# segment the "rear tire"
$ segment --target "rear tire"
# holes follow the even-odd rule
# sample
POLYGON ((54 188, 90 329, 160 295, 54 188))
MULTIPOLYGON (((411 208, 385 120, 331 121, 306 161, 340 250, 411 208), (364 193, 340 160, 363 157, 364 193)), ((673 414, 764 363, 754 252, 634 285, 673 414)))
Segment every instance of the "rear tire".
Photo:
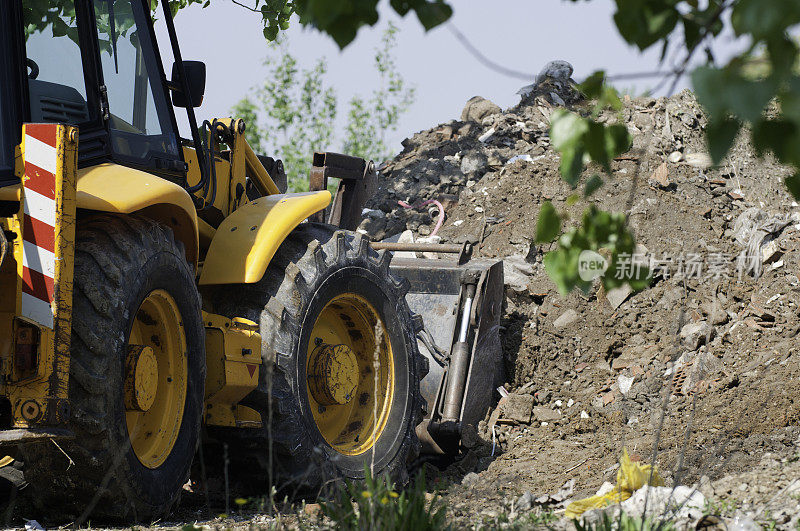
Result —
POLYGON ((172 230, 145 218, 96 216, 78 228, 75 264, 69 393, 72 411, 69 427, 75 434, 75 439, 59 443, 64 453, 50 442, 22 447, 26 479, 30 482, 34 500, 45 512, 61 518, 102 517, 114 520, 150 522, 169 513, 185 482, 198 444, 205 377, 204 333, 198 293, 191 266, 187 263, 182 244, 174 239, 172 230), (131 379, 125 365, 130 343, 150 345, 157 370, 148 381, 151 407, 143 411, 133 411, 123 389, 131 379))
POLYGON ((376 474, 386 474, 401 485, 408 481, 408 467, 418 455, 421 447, 414 429, 422 421, 425 405, 419 391, 419 383, 428 370, 427 360, 419 354, 411 313, 405 301, 407 283, 392 276, 389 270, 390 255, 372 250, 366 237, 321 224, 303 223, 284 241, 259 284, 220 289, 215 297, 217 312, 230 316, 240 316, 259 322, 262 339, 262 365, 259 387, 242 402, 260 411, 265 428, 235 433, 227 429, 217 432, 235 448, 230 454, 239 474, 248 472, 252 479, 270 480, 278 488, 290 486, 315 489, 340 478, 359 479, 365 476, 365 464, 376 474), (321 418, 320 405, 308 383, 316 344, 348 344, 361 365, 357 394, 344 405, 329 405, 324 408, 341 408, 348 421, 330 423, 321 418), (339 341, 321 341, 319 323, 367 335, 373 328, 359 324, 360 316, 372 313, 380 319, 388 335, 387 363, 380 363, 373 387, 363 377, 372 365, 375 347, 365 347, 373 339, 351 342, 339 335, 339 341), (376 424, 366 415, 358 416, 358 407, 374 401, 376 424), (379 383, 391 379, 391 392, 379 383), (253 470, 253 462, 262 464, 260 473, 253 470), (360 444, 360 436, 374 442, 360 444), (384 403, 382 395, 391 397, 384 403))

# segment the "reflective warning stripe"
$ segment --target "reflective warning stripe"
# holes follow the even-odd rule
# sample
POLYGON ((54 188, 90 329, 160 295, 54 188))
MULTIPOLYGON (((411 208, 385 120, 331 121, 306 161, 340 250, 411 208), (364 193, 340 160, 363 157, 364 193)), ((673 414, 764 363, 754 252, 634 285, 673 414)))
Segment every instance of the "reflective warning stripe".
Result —
POLYGON ((56 175, 58 160, 56 145, 57 124, 30 124, 25 127, 24 145, 25 172, 24 183, 24 212, 22 262, 23 262, 21 310, 23 316, 49 328, 53 328, 53 310, 55 265, 56 185, 56 175))

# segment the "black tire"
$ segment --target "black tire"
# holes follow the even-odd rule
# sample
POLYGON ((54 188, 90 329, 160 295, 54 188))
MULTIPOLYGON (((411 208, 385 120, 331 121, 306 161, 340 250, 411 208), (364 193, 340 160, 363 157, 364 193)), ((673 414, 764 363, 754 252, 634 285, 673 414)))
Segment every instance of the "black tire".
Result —
POLYGON ((408 466, 418 457, 421 446, 414 430, 423 418, 425 403, 419 391, 419 383, 428 371, 427 361, 418 351, 412 315, 405 300, 407 281, 394 278, 389 271, 390 254, 374 252, 365 236, 321 224, 303 223, 285 240, 272 260, 263 279, 257 284, 220 289, 215 295, 217 311, 228 316, 241 316, 260 323, 263 360, 259 387, 242 402, 261 412, 264 428, 259 430, 217 431, 235 450, 229 453, 240 474, 249 472, 251 479, 272 480, 276 487, 316 489, 340 478, 359 479, 364 477, 366 463, 374 463, 374 474, 387 474, 396 482, 404 484, 408 481, 408 466), (343 455, 324 440, 310 412, 306 383, 306 354, 310 331, 318 313, 329 300, 344 292, 357 294, 367 299, 377 310, 388 331, 394 356, 395 393, 387 423, 371 450, 359 455, 343 455), (262 463, 261 471, 254 476, 254 463, 262 463), (268 474, 271 461, 273 475, 268 474))
POLYGON ((70 428, 75 434, 75 439, 59 443, 64 452, 51 443, 22 447, 26 478, 30 483, 34 502, 48 514, 63 518, 105 518, 116 520, 149 522, 168 513, 186 482, 199 439, 205 378, 205 338, 199 296, 191 266, 187 263, 181 242, 175 241, 172 231, 161 224, 142 218, 102 215, 90 219, 78 228, 75 262, 69 394, 71 406, 70 428), (186 396, 180 430, 166 460, 155 469, 144 466, 133 451, 126 426, 123 387, 126 346, 133 321, 142 302, 153 290, 166 290, 174 300, 183 320, 187 352, 186 396))

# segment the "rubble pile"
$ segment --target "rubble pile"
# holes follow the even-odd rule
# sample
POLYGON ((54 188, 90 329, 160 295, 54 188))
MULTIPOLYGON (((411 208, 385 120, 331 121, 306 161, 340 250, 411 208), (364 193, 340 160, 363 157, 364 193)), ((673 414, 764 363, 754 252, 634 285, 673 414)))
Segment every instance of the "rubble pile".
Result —
MULTIPOLYGON (((549 200, 574 223, 588 203, 567 201, 574 192, 558 175, 559 155, 549 146, 549 116, 558 105, 580 112, 588 107, 571 88, 537 86, 515 107, 506 111, 479 97, 469 101, 461 118, 405 139, 403 152, 382 167, 379 191, 371 201, 359 230, 381 240, 410 230, 415 238, 429 236, 437 221, 438 209, 398 207, 398 200, 413 205, 435 198, 445 207, 445 220, 438 234, 443 242, 476 241, 479 256, 505 259, 506 290, 503 336, 509 393, 478 427, 479 442, 444 473, 454 484, 446 497, 455 518, 475 519, 475 508, 489 518, 528 490, 534 500, 576 478, 575 498, 591 494, 612 477, 622 446, 649 459, 653 454, 666 483, 728 485, 727 477, 756 469, 767 454, 777 464, 800 454, 800 209, 782 185, 790 171, 769 158, 759 160, 743 133, 722 165, 713 168, 704 141, 705 114, 688 90, 670 98, 624 98, 622 111, 602 114, 604 123, 624 123, 633 136, 633 148, 612 163, 612 174, 590 200, 602 209, 625 212, 638 243, 637 258, 654 272, 650 286, 637 294, 625 289, 606 292, 598 286, 589 294, 559 295, 542 266, 543 255, 553 247, 532 242, 541 202, 549 200)), ((708 502, 756 500, 764 488, 772 489, 770 477, 747 481, 747 491, 703 490, 708 502)), ((781 523, 796 522, 797 500, 792 511, 781 505, 781 523)), ((583 179, 602 170, 590 166, 583 179)), ((763 512, 750 517, 763 525, 763 512)))

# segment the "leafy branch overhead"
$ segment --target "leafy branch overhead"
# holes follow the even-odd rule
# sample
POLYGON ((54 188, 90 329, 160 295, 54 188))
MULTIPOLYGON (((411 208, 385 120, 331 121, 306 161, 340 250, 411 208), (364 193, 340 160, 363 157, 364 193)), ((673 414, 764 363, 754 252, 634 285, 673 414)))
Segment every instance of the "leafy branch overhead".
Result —
MULTIPOLYGON (((602 276, 603 284, 608 290, 628 282, 633 289, 641 289, 647 285, 647 270, 642 268, 628 269, 618 267, 622 256, 631 256, 636 248, 624 214, 603 212, 592 205, 587 208, 581 220, 581 225, 568 230, 562 235, 562 219, 551 202, 547 201, 542 206, 538 219, 536 239, 537 243, 547 243, 558 240, 558 247, 546 255, 544 260, 545 268, 561 292, 565 294, 577 287, 587 292, 593 283, 579 276, 579 262, 583 252, 605 253, 608 273, 602 276), (616 276, 615 271, 624 271, 616 276)), ((578 87, 593 103, 583 115, 563 109, 556 109, 551 116, 550 139, 553 146, 561 155, 560 171, 563 179, 573 188, 577 188, 585 167, 588 163, 595 163, 607 174, 611 175, 611 160, 630 149, 632 139, 625 126, 620 124, 605 125, 597 120, 604 109, 621 110, 621 102, 615 90, 606 84, 604 72, 596 72, 578 87)), ((583 196, 587 199, 602 186, 603 178, 598 174, 593 174, 585 181, 583 196)), ((579 198, 575 194, 567 203, 575 203, 579 198)))
POLYGON ((760 155, 771 153, 781 162, 794 167, 796 173, 786 179, 787 188, 796 198, 800 198, 800 76, 797 69, 800 53, 795 35, 800 21, 800 3, 788 0, 711 0, 707 2, 668 0, 652 0, 644 3, 634 0, 616 0, 617 10, 614 19, 622 37, 642 50, 661 44, 662 59, 671 45, 677 42, 685 55, 681 66, 675 73, 676 79, 697 62, 693 60, 698 51, 705 51, 705 61, 692 72, 692 83, 698 99, 708 112, 709 118, 707 133, 710 154, 716 164, 725 157, 742 127, 749 124, 754 147, 760 155), (736 36, 749 43, 748 48, 721 65, 712 54, 710 43, 721 36, 726 27, 736 36), (754 74, 752 66, 755 61, 767 64, 754 74), (773 105, 773 112, 766 112, 773 105))
MULTIPOLYGON (((298 15, 300 23, 305 26, 313 27, 331 36, 340 48, 344 48, 354 40, 359 28, 365 25, 373 26, 378 22, 379 16, 378 8, 379 0, 234 0, 235 3, 261 15, 264 27, 264 37, 271 41, 276 39, 280 31, 288 29, 292 14, 298 15)), ((452 8, 443 0, 390 0, 390 6, 402 17, 413 11, 425 29, 429 30, 448 20, 452 15, 452 8)), ((213 0, 170 0, 173 12, 192 4, 200 4, 207 7, 213 0)))
MULTIPOLYGON (((292 16, 297 15, 302 25, 315 28, 333 38, 340 48, 344 48, 354 40, 358 30, 365 25, 373 26, 379 21, 378 0, 229 0, 261 17, 264 37, 273 42, 281 32, 289 28, 292 16)), ((430 30, 447 21, 453 12, 449 4, 443 0, 391 0, 390 5, 397 14, 404 16, 413 11, 425 29, 430 30)), ((26 21, 31 19, 33 25, 28 29, 29 33, 47 26, 55 20, 74 19, 74 0, 29 0, 26 4, 26 21)), ((192 5, 199 5, 205 8, 213 3, 218 4, 224 0, 168 0, 173 15, 192 5)), ((149 0, 154 14, 159 4, 158 0, 149 0)))
MULTIPOLYGON (((690 72, 697 98, 708 114, 706 133, 710 155, 718 165, 726 156, 743 127, 747 126, 754 147, 760 156, 771 153, 782 163, 794 168, 794 174, 786 178, 785 183, 793 197, 800 198, 800 52, 796 36, 800 18, 800 2, 784 0, 650 0, 616 0, 614 20, 621 37, 643 51, 659 45, 662 66, 668 54, 682 56, 678 67, 665 73, 664 81, 670 81, 669 92, 673 91, 681 77, 690 72), (711 43, 728 31, 749 44, 746 50, 719 64, 712 51, 711 43)), ((588 291, 592 284, 578 276, 578 257, 585 251, 603 251, 607 268, 613 272, 619 256, 633 252, 633 240, 627 228, 624 215, 601 212, 591 205, 585 212, 580 225, 559 236, 565 215, 559 215, 552 203, 546 202, 541 209, 536 238, 539 243, 558 241, 558 248, 545 256, 545 267, 563 293, 577 287, 588 291)), ((552 114, 550 134, 553 147, 561 153, 561 175, 573 188, 577 187, 586 163, 594 162, 610 174, 610 160, 630 147, 630 137, 623 126, 599 124, 595 119, 601 108, 619 109, 619 101, 613 90, 605 85, 603 72, 596 72, 579 87, 594 105, 587 117, 561 109, 552 114)), ((623 278, 606 273, 601 279, 606 289, 627 281, 634 290, 644 286, 642 276, 623 278)), ((601 176, 595 173, 584 183, 584 197, 590 197, 603 183, 601 176)))

